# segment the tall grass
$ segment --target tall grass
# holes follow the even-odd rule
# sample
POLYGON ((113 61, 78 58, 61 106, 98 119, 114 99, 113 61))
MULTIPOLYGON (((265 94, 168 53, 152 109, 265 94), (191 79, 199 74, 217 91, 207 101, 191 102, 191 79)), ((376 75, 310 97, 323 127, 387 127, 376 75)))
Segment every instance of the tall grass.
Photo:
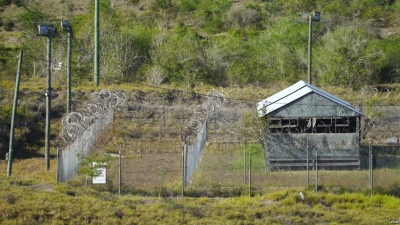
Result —
MULTIPOLYGON (((143 197, 128 195, 119 196, 106 192, 98 192, 90 188, 75 187, 73 191, 66 192, 65 189, 70 189, 69 184, 57 184, 55 188, 39 189, 36 180, 29 184, 21 184, 3 176, 0 180, 0 191, 3 201, 0 202, 0 224, 7 224, 159 224, 344 224, 386 224, 393 220, 399 220, 400 199, 384 195, 377 195, 371 197, 358 193, 351 193, 337 194, 321 192, 317 194, 311 191, 300 189, 286 189, 252 197, 244 196, 232 198, 171 198, 143 197), (297 195, 300 190, 305 193, 305 201, 301 200, 297 195)), ((19 180, 20 176, 16 176, 13 180, 19 180)))

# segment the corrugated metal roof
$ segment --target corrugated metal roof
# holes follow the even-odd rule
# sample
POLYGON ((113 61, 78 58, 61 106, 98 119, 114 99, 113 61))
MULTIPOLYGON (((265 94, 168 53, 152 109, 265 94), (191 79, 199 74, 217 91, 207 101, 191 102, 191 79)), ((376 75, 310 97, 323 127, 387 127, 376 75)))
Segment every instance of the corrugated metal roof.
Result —
POLYGON ((324 91, 304 81, 299 81, 293 85, 257 103, 257 110, 260 118, 300 98, 311 92, 314 92, 353 111, 361 115, 364 115, 354 108, 351 104, 324 91))

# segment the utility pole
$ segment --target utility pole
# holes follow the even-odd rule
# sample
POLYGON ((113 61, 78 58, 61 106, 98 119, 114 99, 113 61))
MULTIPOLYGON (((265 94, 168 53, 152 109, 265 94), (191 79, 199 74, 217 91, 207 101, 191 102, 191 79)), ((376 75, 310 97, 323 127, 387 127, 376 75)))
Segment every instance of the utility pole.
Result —
POLYGON ((47 90, 45 95, 46 97, 46 127, 45 150, 46 170, 50 170, 50 119, 51 99, 51 94, 52 90, 51 85, 51 45, 52 34, 48 34, 47 45, 47 64, 48 68, 47 79, 47 90))
POLYGON ((308 83, 312 84, 312 31, 313 21, 319 22, 320 20, 321 22, 321 13, 317 11, 316 11, 311 14, 303 12, 302 15, 303 20, 294 20, 297 22, 305 22, 304 18, 308 17, 309 34, 308 39, 308 66, 308 83))
POLYGON ((54 34, 54 26, 52 25, 39 25, 38 28, 39 28, 39 32, 38 36, 46 36, 47 38, 47 65, 48 69, 47 76, 47 86, 45 95, 46 97, 46 115, 45 136, 45 152, 46 170, 48 171, 50 168, 50 120, 51 98, 51 94, 52 90, 51 85, 51 43, 52 37, 54 34))
POLYGON ((8 161, 7 176, 9 177, 11 176, 12 168, 13 153, 14 141, 14 133, 15 129, 14 127, 15 121, 15 117, 18 99, 19 87, 20 81, 21 71, 23 56, 23 51, 21 50, 19 54, 18 66, 16 80, 14 97, 12 115, 11 119, 10 138, 9 146, 8 161))
POLYGON ((94 85, 97 86, 99 85, 99 4, 100 0, 95 0, 95 16, 94 20, 95 26, 95 41, 94 60, 94 85))
POLYGON ((311 84, 312 84, 312 74, 311 70, 312 66, 312 27, 313 17, 311 14, 309 17, 309 30, 308 47, 308 83, 311 84))
POLYGON ((320 12, 314 12, 313 15, 309 15, 309 32, 308 49, 308 83, 311 84, 312 84, 312 31, 313 21, 320 21, 320 12))
POLYGON ((66 109, 68 115, 71 111, 71 66, 71 62, 72 42, 72 27, 70 21, 65 20, 61 22, 61 25, 62 29, 68 33, 68 41, 67 60, 67 107, 66 109))

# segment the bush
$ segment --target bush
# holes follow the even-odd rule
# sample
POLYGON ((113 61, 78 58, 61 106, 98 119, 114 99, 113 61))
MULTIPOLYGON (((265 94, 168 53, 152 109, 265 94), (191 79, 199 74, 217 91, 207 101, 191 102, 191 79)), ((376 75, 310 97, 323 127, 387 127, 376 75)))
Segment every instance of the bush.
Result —
POLYGON ((151 4, 150 8, 155 11, 158 11, 160 9, 166 9, 170 7, 172 7, 172 1, 170 0, 156 0, 152 3, 154 4, 151 4))
POLYGON ((0 0, 0 7, 2 7, 7 6, 11 4, 11 0, 0 0))
POLYGON ((228 11, 227 20, 226 22, 228 26, 235 28, 244 28, 252 26, 257 27, 261 25, 259 24, 262 20, 262 15, 261 17, 260 9, 252 5, 250 5, 243 8, 238 8, 234 9, 232 8, 228 11))
POLYGON ((21 7, 23 4, 23 0, 11 0, 11 3, 19 7, 21 7))
POLYGON ((400 183, 396 183, 391 185, 390 185, 388 189, 388 194, 391 195, 396 196, 394 197, 400 198, 400 183))
POLYGON ((200 1, 198 0, 182 0, 180 8, 179 7, 180 12, 192 12, 196 10, 200 1))
POLYGON ((130 0, 129 2, 132 4, 138 4, 139 2, 139 0, 130 0))
POLYGON ((13 29, 15 25, 14 22, 9 19, 8 19, 4 22, 3 26, 5 31, 12 31, 12 29, 13 29))

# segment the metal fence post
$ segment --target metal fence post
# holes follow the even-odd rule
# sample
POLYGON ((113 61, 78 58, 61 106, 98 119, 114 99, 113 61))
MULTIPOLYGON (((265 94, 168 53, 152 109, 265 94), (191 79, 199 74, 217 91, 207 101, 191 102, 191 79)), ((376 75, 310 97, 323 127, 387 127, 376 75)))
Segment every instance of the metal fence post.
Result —
POLYGON ((243 152, 244 158, 244 186, 246 186, 246 139, 244 142, 244 154, 243 152))
POLYGON ((369 141, 369 162, 370 178, 370 194, 372 198, 373 195, 373 158, 371 144, 369 141))
POLYGON ((186 148, 186 144, 183 145, 182 158, 182 191, 181 189, 182 198, 184 195, 185 184, 186 170, 186 157, 185 152, 186 148))
POLYGON ((121 169, 122 165, 121 164, 121 160, 122 156, 121 155, 121 150, 122 146, 120 143, 119 158, 119 178, 118 176, 119 184, 119 195, 121 195, 121 169))
POLYGON ((251 172, 252 166, 252 145, 250 145, 249 152, 249 197, 251 197, 251 177, 252 179, 251 175, 252 176, 251 172))
POLYGON ((315 191, 317 194, 318 190, 318 151, 316 151, 315 168, 316 166, 316 178, 315 191))
POLYGON ((306 149, 307 157, 307 189, 309 186, 309 152, 308 143, 308 139, 307 142, 307 151, 306 149))

